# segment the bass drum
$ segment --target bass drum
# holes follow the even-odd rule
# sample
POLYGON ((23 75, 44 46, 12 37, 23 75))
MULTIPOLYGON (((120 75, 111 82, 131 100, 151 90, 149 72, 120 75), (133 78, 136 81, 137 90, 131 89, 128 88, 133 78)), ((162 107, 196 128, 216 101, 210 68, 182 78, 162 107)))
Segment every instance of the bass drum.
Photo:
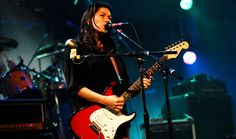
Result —
POLYGON ((26 98, 37 98, 41 96, 40 93, 34 84, 29 71, 27 67, 18 65, 13 69, 6 73, 6 76, 4 77, 5 87, 8 87, 4 89, 5 91, 6 96, 8 99, 13 98, 17 99, 26 98))

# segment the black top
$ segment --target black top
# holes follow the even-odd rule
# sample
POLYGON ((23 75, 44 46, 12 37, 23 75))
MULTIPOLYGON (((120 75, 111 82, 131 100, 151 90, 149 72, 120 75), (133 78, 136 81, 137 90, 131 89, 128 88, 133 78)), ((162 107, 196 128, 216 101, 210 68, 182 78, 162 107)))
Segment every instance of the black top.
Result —
MULTIPOLYGON (((74 98, 75 105, 77 110, 85 106, 87 106, 92 102, 89 102, 77 96, 77 94, 81 88, 86 87, 98 93, 103 94, 106 88, 113 82, 117 82, 116 86, 114 87, 113 88, 113 94, 120 96, 123 92, 127 91, 128 87, 130 86, 130 82, 125 67, 123 60, 119 57, 115 57, 119 69, 120 75, 122 80, 121 83, 118 81, 118 77, 109 56, 107 57, 100 57, 92 56, 82 59, 75 61, 71 60, 70 57, 70 49, 66 47, 65 53, 64 68, 64 72, 66 80, 68 91, 68 93, 71 93, 73 100, 74 98)), ((82 55, 94 54, 97 55, 106 55, 110 53, 111 51, 104 52, 102 53, 89 50, 82 46, 77 41, 77 54, 82 55)))

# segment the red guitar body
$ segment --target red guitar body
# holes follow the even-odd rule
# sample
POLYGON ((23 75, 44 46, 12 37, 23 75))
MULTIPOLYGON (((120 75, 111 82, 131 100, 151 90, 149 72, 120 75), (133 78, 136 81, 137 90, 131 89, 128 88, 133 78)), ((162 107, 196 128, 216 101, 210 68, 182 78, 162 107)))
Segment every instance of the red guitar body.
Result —
MULTIPOLYGON (((123 113, 118 113, 111 110, 107 108, 104 108, 99 105, 94 104, 81 110, 73 115, 70 120, 70 125, 71 129, 75 135, 81 139, 109 139, 113 139, 115 135, 117 128, 122 124, 134 118, 135 114, 135 113, 132 114, 128 116, 121 114, 123 113)), ((113 94, 112 88, 114 84, 109 87, 105 91, 104 95, 108 96, 113 94)))

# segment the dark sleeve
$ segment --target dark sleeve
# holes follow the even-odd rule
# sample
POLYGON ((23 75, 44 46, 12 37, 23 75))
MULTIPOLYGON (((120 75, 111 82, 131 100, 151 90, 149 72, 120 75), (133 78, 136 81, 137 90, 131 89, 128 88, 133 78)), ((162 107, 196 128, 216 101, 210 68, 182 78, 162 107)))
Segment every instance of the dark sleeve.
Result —
POLYGON ((72 96, 77 94, 80 90, 80 89, 84 87, 86 83, 86 73, 88 73, 88 68, 86 68, 86 63, 84 62, 78 61, 74 61, 70 59, 70 50, 69 48, 65 48, 64 55, 64 63, 63 68, 65 77, 68 90, 69 94, 70 92, 72 96))

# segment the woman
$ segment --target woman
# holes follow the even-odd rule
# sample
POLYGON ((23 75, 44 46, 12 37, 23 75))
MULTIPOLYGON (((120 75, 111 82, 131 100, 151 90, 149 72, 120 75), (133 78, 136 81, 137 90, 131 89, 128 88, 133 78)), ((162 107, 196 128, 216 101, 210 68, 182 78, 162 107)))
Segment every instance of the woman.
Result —
MULTIPOLYGON (((70 46, 66 48, 65 53, 66 55, 64 72, 65 74, 68 90, 69 93, 71 93, 75 101, 76 111, 80 112, 82 108, 87 107, 92 105, 90 104, 96 104, 103 107, 103 106, 115 112, 119 112, 126 113, 125 103, 125 99, 121 94, 125 92, 129 88, 130 84, 128 76, 125 67, 124 63, 120 57, 97 57, 93 56, 78 60, 73 60, 73 58, 70 58, 71 50, 68 48, 72 46, 70 46), (106 95, 107 88, 112 89, 112 95, 106 95)), ((84 13, 81 22, 80 33, 77 39, 74 39, 72 45, 77 47, 77 54, 82 55, 87 55, 91 54, 98 55, 104 55, 113 54, 119 51, 115 46, 115 45, 106 28, 106 24, 111 23, 112 16, 111 15, 111 8, 108 4, 100 2, 96 2, 87 9, 84 13)), ((88 137, 87 138, 92 138, 92 135, 87 135, 90 133, 86 133, 83 132, 76 129, 84 120, 82 120, 75 124, 73 120, 79 118, 84 117, 82 116, 77 117, 74 115, 71 121, 71 127, 77 137, 84 138, 88 137)), ((129 125, 128 122, 121 125, 117 130, 115 134, 115 138, 128 138, 128 129, 129 125)), ((149 88, 151 79, 149 78, 144 78, 143 81, 144 88, 149 88)), ((96 124, 87 129, 93 128, 93 130, 100 132, 96 124)), ((81 128, 85 129, 81 124, 81 128)), ((99 137, 99 133, 97 133, 99 137)))

